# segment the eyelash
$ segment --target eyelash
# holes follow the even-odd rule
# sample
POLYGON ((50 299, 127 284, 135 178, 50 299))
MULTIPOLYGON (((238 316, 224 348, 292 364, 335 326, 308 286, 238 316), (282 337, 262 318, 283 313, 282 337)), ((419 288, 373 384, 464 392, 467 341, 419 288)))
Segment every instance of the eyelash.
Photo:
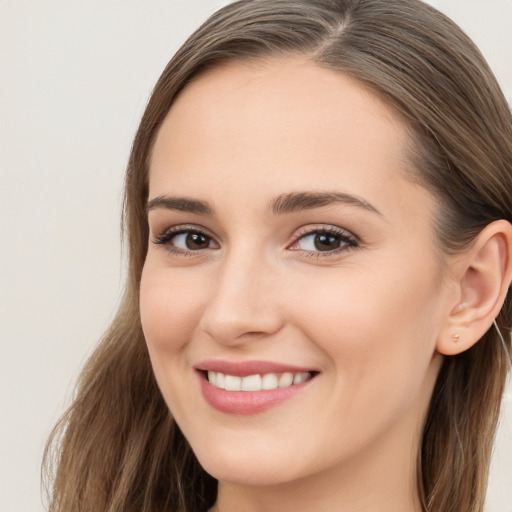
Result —
POLYGON ((341 247, 326 251, 310 251, 298 249, 290 249, 300 251, 306 256, 319 258, 332 256, 343 252, 351 250, 359 246, 359 242, 356 237, 355 237, 346 231, 336 226, 323 226, 321 227, 306 227, 301 229, 297 234, 294 241, 289 248, 297 244, 309 236, 327 235, 334 236, 340 241, 341 247))
POLYGON ((202 253, 205 250, 186 250, 172 246, 170 243, 173 238, 181 234, 195 234, 203 236, 211 240, 215 239, 207 232, 198 228, 196 225, 180 225, 180 226, 176 226, 169 229, 162 234, 156 237, 153 241, 154 244, 165 246, 166 250, 172 254, 176 254, 182 256, 196 256, 202 253))
MULTIPOLYGON (((335 226, 308 228, 302 228, 297 234, 293 242, 287 247, 289 250, 300 251, 308 257, 315 257, 317 258, 326 257, 356 248, 360 245, 358 239, 342 229, 335 226), (342 245, 332 250, 324 251, 309 251, 300 249, 289 249, 309 236, 323 234, 337 237, 342 245)), ((187 250, 175 247, 170 244, 173 238, 181 234, 195 234, 203 236, 216 243, 214 239, 208 232, 198 228, 196 225, 183 225, 170 228, 162 234, 153 239, 153 244, 165 246, 170 253, 188 257, 201 255, 204 251, 209 249, 187 250)))

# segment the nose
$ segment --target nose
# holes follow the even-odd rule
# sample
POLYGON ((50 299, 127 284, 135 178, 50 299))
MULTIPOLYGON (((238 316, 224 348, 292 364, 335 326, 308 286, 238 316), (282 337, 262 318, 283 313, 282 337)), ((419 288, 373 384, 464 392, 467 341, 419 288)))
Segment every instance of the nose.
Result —
POLYGON ((284 323, 279 297, 280 289, 275 273, 271 271, 270 266, 263 259, 251 258, 242 255, 237 256, 233 254, 220 266, 211 295, 200 322, 201 329, 217 342, 224 345, 235 346, 242 344, 250 340, 263 339, 278 332, 282 327, 284 323))

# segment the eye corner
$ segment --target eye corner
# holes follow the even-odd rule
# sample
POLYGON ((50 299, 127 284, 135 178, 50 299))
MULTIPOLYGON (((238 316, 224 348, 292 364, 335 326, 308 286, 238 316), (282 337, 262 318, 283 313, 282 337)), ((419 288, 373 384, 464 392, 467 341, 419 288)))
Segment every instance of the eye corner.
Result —
POLYGON ((308 225, 299 229, 292 241, 287 247, 288 250, 302 252, 305 256, 320 257, 325 257, 339 255, 355 248, 359 247, 360 243, 358 238, 350 232, 343 228, 333 225, 308 225), (301 248, 301 241, 304 243, 301 248))
POLYGON ((173 255, 186 256, 200 256, 206 251, 220 249, 220 244, 216 239, 208 230, 196 225, 176 225, 167 228, 160 233, 151 237, 152 243, 157 246, 163 246, 167 251, 173 255))

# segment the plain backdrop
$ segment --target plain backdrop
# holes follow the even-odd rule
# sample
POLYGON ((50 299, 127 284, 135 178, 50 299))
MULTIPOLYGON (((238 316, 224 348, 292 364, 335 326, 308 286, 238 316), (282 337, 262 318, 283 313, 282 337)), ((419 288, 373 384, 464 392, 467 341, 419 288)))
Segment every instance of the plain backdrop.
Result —
MULTIPOLYGON (((64 409, 81 366, 113 316, 122 287, 123 267, 119 238, 119 223, 123 174, 133 136, 151 88, 171 55, 197 25, 227 1, 203 0, 0 0, 0 291, 0 512, 41 512, 40 465, 45 440, 53 424, 64 409)), ((430 2, 456 20, 475 39, 495 71, 510 100, 512 88, 512 0, 439 0, 430 2)), ((490 483, 488 512, 512 512, 512 397, 506 396, 490 483)))

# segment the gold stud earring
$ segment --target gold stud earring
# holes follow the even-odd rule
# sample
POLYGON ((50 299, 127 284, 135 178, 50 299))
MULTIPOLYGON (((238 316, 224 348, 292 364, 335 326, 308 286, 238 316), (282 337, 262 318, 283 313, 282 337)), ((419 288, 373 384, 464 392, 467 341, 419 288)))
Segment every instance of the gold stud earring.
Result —
POLYGON ((456 334, 452 334, 451 336, 455 343, 458 343, 460 340, 460 334, 458 333, 454 333, 456 334))

